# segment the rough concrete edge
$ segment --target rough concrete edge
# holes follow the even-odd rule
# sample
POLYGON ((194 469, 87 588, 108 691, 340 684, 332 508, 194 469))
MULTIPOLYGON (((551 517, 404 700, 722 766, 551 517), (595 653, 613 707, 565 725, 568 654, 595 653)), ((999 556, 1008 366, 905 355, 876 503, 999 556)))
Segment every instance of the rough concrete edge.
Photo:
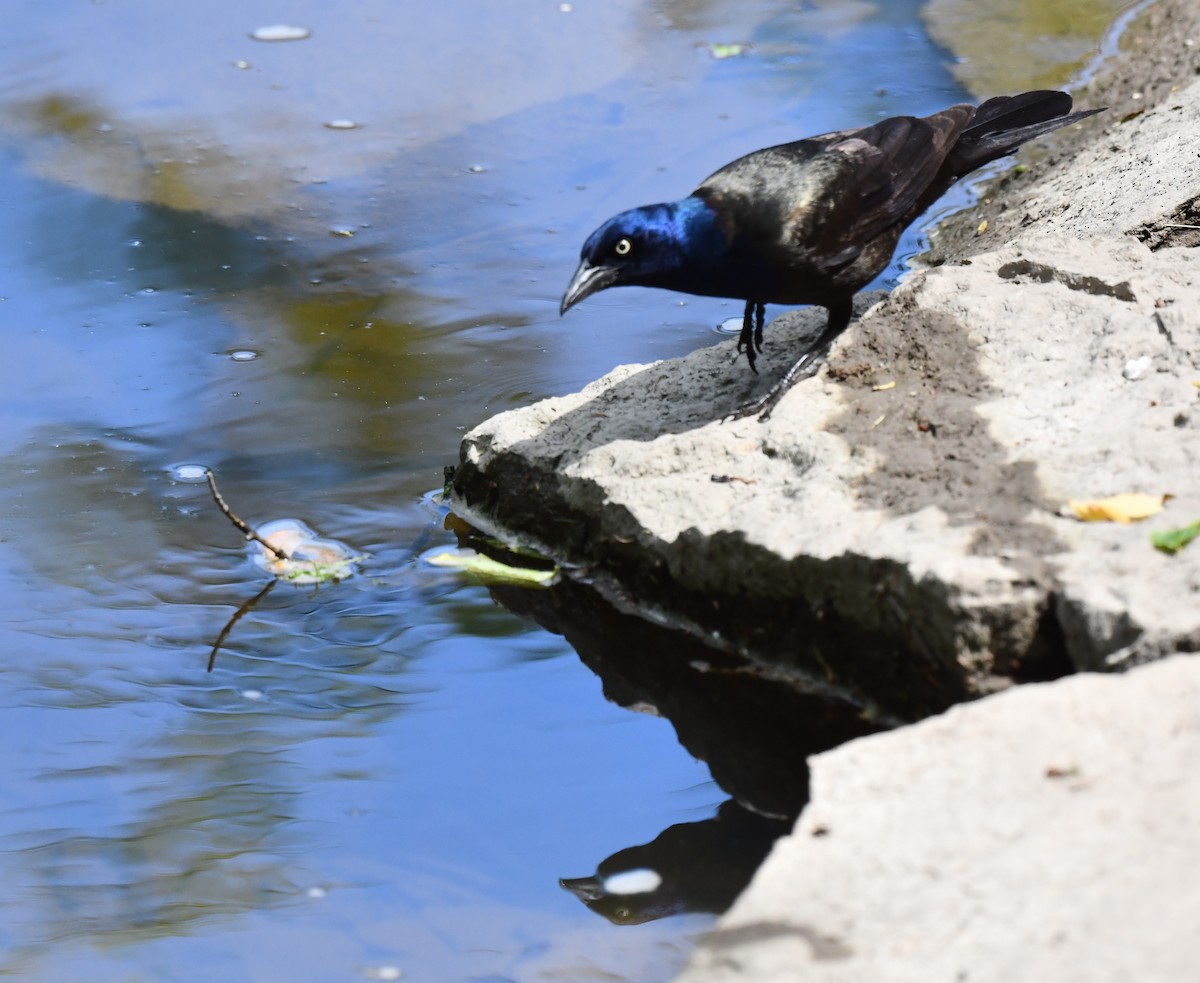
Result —
MULTIPOLYGON (((954 530, 940 509, 926 509, 890 521, 908 543, 899 556, 871 533, 872 518, 854 542, 838 541, 816 555, 804 549, 780 556, 770 540, 774 527, 754 539, 741 532, 682 528, 669 535, 654 534, 591 478, 575 475, 573 462, 601 447, 618 467, 654 449, 619 439, 629 398, 645 401, 647 390, 660 394, 664 411, 692 412, 697 418, 667 421, 706 446, 714 439, 711 405, 694 397, 729 386, 728 354, 720 347, 700 350, 668 364, 622 367, 577 393, 495 416, 464 438, 453 503, 456 511, 479 528, 549 554, 611 599, 620 608, 668 624, 682 625, 807 687, 827 687, 885 720, 915 719, 997 686, 996 665, 1013 666, 1026 653, 1044 645, 1051 609, 1048 591, 1028 570, 1011 571, 990 555, 955 559, 967 578, 947 576, 935 539, 949 534, 965 549, 971 529, 954 530), (853 687, 834 677, 835 655, 849 637, 860 656, 853 687), (878 711, 882 691, 896 704, 891 715, 878 711), (745 615, 731 625, 725 612, 733 604, 745 615)), ((803 433, 786 420, 773 431, 751 421, 744 425, 749 452, 729 465, 743 481, 757 469, 803 473, 815 466, 851 479, 868 465, 853 461, 842 441, 822 431, 821 416, 842 408, 816 387, 806 390, 803 433)), ((782 316, 772 324, 774 342, 785 352, 820 322, 823 312, 809 309, 782 316)), ((772 509, 792 507, 778 495, 777 475, 765 474, 761 494, 739 484, 744 507, 753 510, 769 494, 772 509)), ((844 527, 857 529, 871 510, 844 496, 841 502, 811 503, 820 512, 836 507, 845 512, 844 527)), ((737 428, 720 432, 721 445, 739 442, 737 428)), ((646 418, 656 433, 658 406, 646 418)))
MULTIPOLYGON (((813 597, 818 616, 806 628, 818 627, 831 609, 843 624, 856 620, 874 635, 881 657, 897 637, 907 639, 914 666, 935 667, 939 678, 934 692, 921 695, 913 715, 940 709, 966 692, 978 694, 995 687, 998 674, 1046 646, 1046 638, 1070 624, 1085 631, 1095 626, 1100 634, 1072 647, 1085 655, 1081 665, 1105 664, 1112 654, 1129 649, 1129 631, 1090 614, 1072 618, 1079 603, 1058 595, 1052 577, 1015 569, 1001 577, 975 576, 985 590, 955 599, 943 580, 916 576, 884 578, 899 604, 886 606, 852 597, 853 591, 829 591, 829 583, 837 583, 838 561, 825 556, 821 567, 799 585, 789 582, 790 596, 813 597), (919 629, 887 622, 888 607, 894 610, 927 612, 919 629)), ((708 617, 707 600, 718 595, 723 603, 738 603, 738 585, 713 585, 706 578, 712 575, 686 567, 687 529, 682 543, 654 540, 634 518, 604 504, 604 489, 584 481, 574 483, 556 472, 556 459, 541 474, 553 488, 541 487, 540 511, 587 517, 590 509, 605 512, 607 522, 574 537, 581 549, 567 548, 552 535, 537 536, 538 522, 549 521, 544 514, 496 522, 478 504, 487 498, 486 488, 469 488, 464 480, 456 486, 455 508, 470 520, 510 539, 516 534, 560 560, 576 564, 582 574, 624 610, 635 610, 652 619, 681 622, 717 643, 753 656, 762 638, 720 636, 721 619, 708 617), (644 559, 640 569, 619 554, 601 549, 606 537, 617 542, 635 542, 644 559)), ((744 542, 733 566, 758 582, 770 584, 779 571, 765 551, 750 550, 744 542)), ((1071 152, 1056 149, 1060 144, 1077 150, 1087 140, 1096 141, 1096 128, 1072 127, 1042 151, 1053 165, 1071 152)), ((1019 204, 1032 193, 1027 181, 1016 180, 1010 171, 999 183, 1009 182, 1011 203, 1001 204, 997 228, 1022 214, 1019 204)), ((612 397, 614 384, 651 367, 624 367, 576 396, 612 397)), ((1164 640, 1146 632, 1143 645, 1127 652, 1126 665, 1172 649, 1164 640)), ((986 248, 974 218, 958 218, 957 225, 973 232, 956 246, 965 253, 986 248)), ((827 672, 828 660, 816 658, 794 667, 799 678, 818 682, 827 672)), ((847 577, 862 584, 863 564, 878 558, 846 549, 847 577)), ((768 663, 795 648, 791 634, 777 632, 769 639, 768 663)), ((664 377, 707 355, 695 354, 670 364, 647 388, 668 388, 664 377)), ((1172 91, 1161 84, 1156 90, 1138 91, 1133 102, 1139 109, 1172 91)), ((475 431, 463 442, 464 461, 490 453, 477 440, 475 431)), ((999 199, 987 196, 973 214, 996 211, 999 199)), ((862 705, 872 705, 872 692, 852 697, 862 705)), ((806 455, 809 449, 792 447, 783 453, 806 455)), ((600 402, 592 415, 603 415, 607 407, 600 402)), ((995 228, 986 237, 995 248, 995 228)), ((524 498, 505 489, 509 500, 524 498)), ((1119 99, 1102 99, 1113 104, 1119 110, 1119 99)))

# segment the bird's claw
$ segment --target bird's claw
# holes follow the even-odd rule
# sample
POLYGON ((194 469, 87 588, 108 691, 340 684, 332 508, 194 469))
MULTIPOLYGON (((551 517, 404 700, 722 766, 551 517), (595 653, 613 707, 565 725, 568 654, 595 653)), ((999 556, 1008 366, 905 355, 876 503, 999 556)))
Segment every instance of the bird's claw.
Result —
POLYGON ((765 312, 765 305, 747 300, 745 309, 742 328, 737 344, 737 350, 738 354, 745 352, 750 369, 757 375, 756 360, 756 354, 763 352, 763 332, 765 312))
POLYGON ((759 422, 767 421, 778 403, 790 388, 790 385, 783 385, 781 380, 769 389, 766 393, 742 403, 721 419, 723 423, 747 418, 756 415, 759 422))
MULTIPOLYGON (((744 351, 750 368, 757 375, 756 360, 756 353, 755 340, 747 323, 744 323, 742 331, 737 344, 737 351, 739 355, 744 351)), ((756 350, 761 351, 761 344, 756 350)))
POLYGON ((763 394, 744 402, 722 418, 722 422, 741 419, 757 415, 758 422, 765 422, 770 418, 774 409, 795 383, 815 375, 826 359, 828 348, 814 348, 803 354, 787 372, 763 394))

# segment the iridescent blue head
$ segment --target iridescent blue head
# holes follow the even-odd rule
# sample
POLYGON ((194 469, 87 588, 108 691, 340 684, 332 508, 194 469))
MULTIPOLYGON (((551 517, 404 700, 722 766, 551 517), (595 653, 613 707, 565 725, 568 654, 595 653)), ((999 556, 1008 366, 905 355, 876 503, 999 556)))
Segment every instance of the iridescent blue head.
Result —
POLYGON ((698 277, 703 277, 706 269, 719 260, 725 248, 725 236, 718 226, 715 214, 705 202, 694 196, 679 201, 639 207, 619 214, 601 225, 586 241, 581 251, 581 261, 561 301, 560 314, 597 291, 619 285, 639 285, 698 292, 690 283, 698 277))

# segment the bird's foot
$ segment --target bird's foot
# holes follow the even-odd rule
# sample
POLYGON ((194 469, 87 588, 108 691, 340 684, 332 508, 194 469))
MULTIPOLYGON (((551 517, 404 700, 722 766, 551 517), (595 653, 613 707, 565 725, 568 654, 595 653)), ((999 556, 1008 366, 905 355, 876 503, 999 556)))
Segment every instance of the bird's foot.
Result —
POLYGON ((757 415, 759 422, 764 422, 769 419, 775 407, 795 383, 815 375, 824 361, 827 353, 826 349, 813 349, 804 353, 782 377, 763 394, 741 404, 723 418, 723 422, 757 415))
MULTIPOLYGON (((760 423, 767 420, 780 400, 797 381, 814 376, 824 361, 833 342, 847 326, 852 316, 852 305, 849 298, 844 298, 829 307, 829 317, 823 332, 805 351, 781 378, 762 395, 740 405, 724 419, 740 419, 757 414, 760 423)), ((748 302, 743 330, 743 336, 749 332, 750 306, 748 302)))

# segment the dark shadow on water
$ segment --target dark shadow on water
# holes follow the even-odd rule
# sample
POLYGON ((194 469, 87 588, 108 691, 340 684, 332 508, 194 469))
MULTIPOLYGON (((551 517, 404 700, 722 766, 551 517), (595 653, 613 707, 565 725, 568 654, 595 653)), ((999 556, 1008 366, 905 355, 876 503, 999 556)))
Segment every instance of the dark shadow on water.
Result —
POLYGON ((715 816, 704 821, 671 825, 650 843, 622 849, 600 862, 593 876, 560 879, 561 886, 577 896, 587 907, 615 924, 633 925, 684 912, 723 913, 731 906, 766 856, 775 840, 790 831, 790 820, 763 816, 729 800, 722 804, 715 816))
MULTIPOLYGON (((787 832, 809 796, 808 756, 883 728, 863 719, 860 707, 826 696, 803 692, 739 656, 711 647, 692 635, 617 610, 588 585, 564 578, 547 590, 492 585, 491 595, 503 606, 564 637, 602 681, 606 697, 624 708, 664 716, 672 725, 683 748, 708 766, 715 782, 732 797, 709 821, 672 825, 650 843, 630 846, 601 861, 594 876, 562 879, 561 884, 594 911, 617 924, 635 924, 683 912, 724 912, 746 885, 776 839, 787 832), (650 884, 613 878, 626 872, 650 873, 650 884)), ((513 558, 459 526, 463 544, 528 567, 529 557, 513 558)))
POLYGON ((717 785, 740 802, 766 815, 794 818, 808 799, 808 756, 882 728, 862 719, 860 707, 798 690, 740 657, 711 647, 685 632, 659 626, 639 617, 617 611, 593 589, 566 578, 549 590, 539 591, 510 587, 492 587, 492 595, 504 606, 563 636, 602 681, 606 697, 621 706, 659 715, 670 721, 684 749, 707 764, 717 785))

